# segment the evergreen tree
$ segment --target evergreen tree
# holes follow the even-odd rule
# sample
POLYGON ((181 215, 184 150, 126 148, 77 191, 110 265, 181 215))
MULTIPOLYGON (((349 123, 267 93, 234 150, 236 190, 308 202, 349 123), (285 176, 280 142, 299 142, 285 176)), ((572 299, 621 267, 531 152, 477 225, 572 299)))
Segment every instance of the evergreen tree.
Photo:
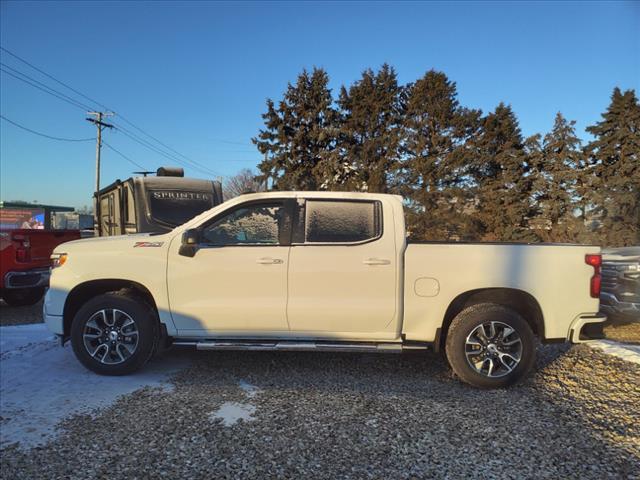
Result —
POLYGON ((400 95, 401 89, 398 85, 396 73, 392 67, 386 64, 376 73, 369 69, 364 71, 361 78, 347 89, 343 86, 339 95, 338 104, 340 111, 340 131, 338 143, 339 147, 333 157, 332 174, 326 176, 332 179, 329 188, 374 192, 387 192, 390 172, 398 165, 399 153, 401 110, 400 95))
POLYGON ((314 68, 311 74, 305 70, 299 75, 295 85, 289 84, 283 98, 277 106, 270 98, 267 102, 267 112, 262 115, 265 125, 257 137, 251 139, 265 158, 258 166, 261 173, 260 180, 271 180, 271 187, 275 189, 288 190, 318 190, 325 181, 322 177, 324 169, 322 163, 328 161, 335 144, 337 114, 333 106, 331 91, 328 87, 329 77, 323 69, 314 68))
POLYGON ((467 110, 459 106, 455 82, 450 81, 444 73, 431 70, 415 83, 408 86, 405 93, 406 101, 403 124, 402 147, 403 159, 399 192, 409 200, 408 211, 408 227, 414 238, 427 239, 469 238, 474 236, 473 217, 465 213, 474 204, 469 195, 470 184, 465 167, 465 143, 475 134, 479 124, 480 112, 467 110))
POLYGON ((531 139, 527 162, 533 167, 534 183, 534 196, 537 212, 536 232, 543 241, 558 242, 578 241, 583 233, 582 220, 575 215, 580 206, 579 187, 578 181, 582 170, 582 154, 581 143, 575 132, 575 121, 568 122, 561 113, 557 113, 552 131, 545 136, 540 146, 539 135, 531 139), (530 145, 534 142, 538 145, 530 145))
POLYGON ((622 93, 619 88, 615 88, 611 97, 611 102, 601 121, 586 129, 596 138, 586 147, 591 177, 591 182, 587 197, 592 208, 591 213, 601 221, 601 227, 597 233, 600 243, 607 246, 640 244, 640 104, 634 90, 629 90, 622 93))
POLYGON ((512 240, 517 241, 534 240, 535 236, 528 225, 528 219, 532 214, 531 198, 533 183, 522 137, 517 119, 510 107, 501 103, 494 111, 483 118, 481 130, 474 140, 468 144, 473 155, 471 170, 477 182, 477 193, 475 215, 482 225, 481 240, 502 241, 512 240))

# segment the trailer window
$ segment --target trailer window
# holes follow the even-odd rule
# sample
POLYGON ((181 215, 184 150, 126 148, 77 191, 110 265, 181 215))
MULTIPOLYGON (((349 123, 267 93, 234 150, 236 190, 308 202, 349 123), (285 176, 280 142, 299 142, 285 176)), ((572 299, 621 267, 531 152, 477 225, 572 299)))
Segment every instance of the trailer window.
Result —
POLYGON ((114 220, 114 193, 109 193, 101 198, 100 201, 101 227, 102 235, 112 235, 115 233, 112 228, 114 220))
POLYGON ((129 186, 125 185, 123 199, 124 199, 124 203, 125 225, 128 226, 135 226, 136 219, 135 210, 135 205, 132 191, 129 186))
POLYGON ((305 210, 305 243, 355 243, 375 239, 381 235, 380 202, 360 201, 333 201, 307 200, 305 210))

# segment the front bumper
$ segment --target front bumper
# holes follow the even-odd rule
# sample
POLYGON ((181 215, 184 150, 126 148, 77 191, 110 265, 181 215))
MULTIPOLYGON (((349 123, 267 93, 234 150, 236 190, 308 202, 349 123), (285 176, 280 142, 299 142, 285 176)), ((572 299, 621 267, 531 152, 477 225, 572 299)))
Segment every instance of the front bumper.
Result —
POLYGON ((27 288, 46 287, 49 285, 50 275, 50 268, 41 268, 22 271, 11 271, 5 274, 4 281, 4 288, 10 289, 27 288))
POLYGON ((594 314, 584 314, 580 315, 573 321, 569 330, 568 340, 572 343, 582 343, 599 338, 590 333, 589 330, 595 328, 594 330, 600 330, 601 335, 601 324, 607 320, 607 315, 600 313, 594 314))
POLYGON ((640 303, 628 302, 619 301, 615 295, 607 292, 601 292, 601 300, 600 307, 601 311, 607 314, 621 314, 629 316, 640 321, 640 303))
POLYGON ((49 330, 53 333, 60 336, 64 335, 64 321, 62 315, 52 315, 47 313, 46 306, 46 301, 43 305, 43 318, 44 322, 49 330))

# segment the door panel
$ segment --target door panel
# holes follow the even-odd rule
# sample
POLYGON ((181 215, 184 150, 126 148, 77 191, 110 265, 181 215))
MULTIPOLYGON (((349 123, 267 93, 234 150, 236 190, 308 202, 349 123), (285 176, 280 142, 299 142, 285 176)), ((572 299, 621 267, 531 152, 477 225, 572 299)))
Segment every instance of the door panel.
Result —
POLYGON ((171 311, 176 327, 181 333, 185 330, 220 332, 229 334, 265 330, 289 330, 286 318, 286 296, 288 257, 290 247, 280 246, 248 247, 228 246, 220 247, 201 248, 192 259, 172 253, 168 273, 171 311))
POLYGON ((305 222, 305 240, 318 239, 317 243, 309 243, 291 246, 289 274, 289 294, 287 314, 292 332, 309 332, 315 336, 331 338, 349 336, 364 337, 374 335, 381 338, 395 338, 395 321, 397 300, 396 279, 397 263, 392 221, 385 223, 385 229, 382 235, 382 217, 378 221, 378 233, 372 234, 372 223, 362 217, 363 212, 355 212, 363 218, 348 219, 341 217, 343 210, 337 201, 330 205, 314 204, 309 200, 306 207, 305 222), (355 244, 348 244, 347 228, 354 231, 355 244), (343 243, 331 243, 332 238, 343 243), (367 241, 368 236, 379 237, 367 241), (328 225, 318 229, 319 224, 328 225))
POLYGON ((172 316, 180 334, 219 334, 247 336, 258 336, 279 331, 289 331, 286 315, 288 255, 290 248, 284 240, 288 224, 286 211, 282 201, 247 205, 242 205, 222 215, 201 229, 202 243, 193 257, 186 257, 178 254, 179 245, 172 245, 168 267, 168 287, 172 316))

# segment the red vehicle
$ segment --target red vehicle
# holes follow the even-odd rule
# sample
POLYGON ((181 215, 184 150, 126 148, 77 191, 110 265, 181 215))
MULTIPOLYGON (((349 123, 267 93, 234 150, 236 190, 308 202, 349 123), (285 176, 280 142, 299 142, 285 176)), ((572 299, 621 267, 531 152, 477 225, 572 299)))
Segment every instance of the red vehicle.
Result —
POLYGON ((35 304, 41 299, 49 283, 50 263, 50 256, 54 248, 62 243, 80 238, 80 230, 52 230, 51 225, 51 214, 55 211, 72 211, 74 208, 4 202, 0 202, 0 296, 8 304, 14 306, 35 304))

